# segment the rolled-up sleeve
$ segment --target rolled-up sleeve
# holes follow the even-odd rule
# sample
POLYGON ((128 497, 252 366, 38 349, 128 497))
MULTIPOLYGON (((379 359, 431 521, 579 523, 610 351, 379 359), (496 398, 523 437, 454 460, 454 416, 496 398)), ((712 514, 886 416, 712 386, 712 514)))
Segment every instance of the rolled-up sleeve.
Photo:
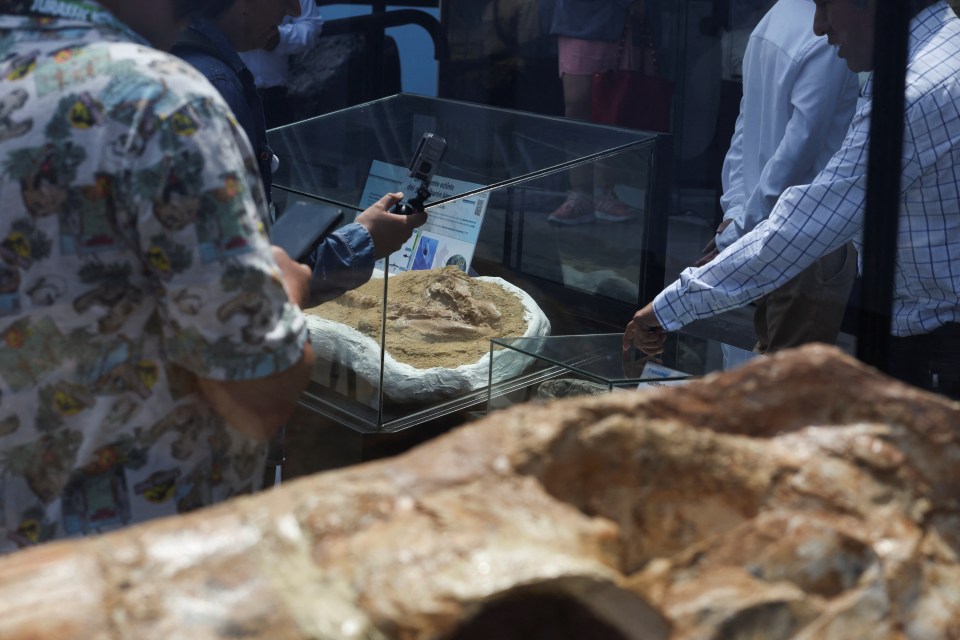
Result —
POLYGON ((675 330, 695 320, 709 317, 742 306, 783 285, 820 257, 852 239, 857 239, 862 226, 866 188, 867 144, 869 137, 869 103, 866 103, 856 118, 842 147, 812 183, 787 189, 774 208, 769 217, 726 249, 714 260, 703 267, 685 269, 678 279, 655 298, 653 305, 658 321, 666 330, 675 330))
POLYGON ((312 269, 309 306, 315 306, 339 296, 348 291, 358 287, 370 279, 373 271, 375 260, 373 239, 361 224, 352 223, 335 231, 325 238, 312 253, 307 256, 303 263, 312 269))

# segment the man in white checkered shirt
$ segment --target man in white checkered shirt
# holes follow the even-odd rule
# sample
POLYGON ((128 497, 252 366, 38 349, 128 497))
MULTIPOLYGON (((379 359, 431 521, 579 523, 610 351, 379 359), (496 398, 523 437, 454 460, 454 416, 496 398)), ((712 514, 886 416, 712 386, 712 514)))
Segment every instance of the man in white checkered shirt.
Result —
MULTIPOLYGON (((897 263, 893 309, 890 373, 920 387, 960 397, 960 250, 960 21, 945 1, 913 0, 914 15, 910 27, 897 263)), ((722 252, 715 260, 700 268, 688 268, 650 304, 637 312, 624 331, 624 350, 633 345, 648 354, 661 351, 665 330, 675 330, 695 320, 740 307, 786 283, 816 259, 852 240, 859 242, 863 226, 873 74, 864 85, 863 96, 841 148, 811 184, 787 189, 767 219, 722 252)), ((818 0, 813 29, 826 37, 854 72, 872 71, 876 0, 818 0)))

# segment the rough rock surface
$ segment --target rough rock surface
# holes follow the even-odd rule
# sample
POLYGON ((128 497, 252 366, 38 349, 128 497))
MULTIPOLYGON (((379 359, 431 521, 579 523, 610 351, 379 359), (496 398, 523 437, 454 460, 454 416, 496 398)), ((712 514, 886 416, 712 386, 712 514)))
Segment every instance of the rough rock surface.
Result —
POLYGON ((96 538, 27 550, 0 560, 0 638, 404 638, 521 638, 558 624, 541 638, 807 638, 936 639, 960 637, 960 489, 959 405, 890 381, 831 348, 814 346, 753 361, 740 369, 676 387, 525 405, 489 416, 397 458, 305 478, 251 498, 96 538))

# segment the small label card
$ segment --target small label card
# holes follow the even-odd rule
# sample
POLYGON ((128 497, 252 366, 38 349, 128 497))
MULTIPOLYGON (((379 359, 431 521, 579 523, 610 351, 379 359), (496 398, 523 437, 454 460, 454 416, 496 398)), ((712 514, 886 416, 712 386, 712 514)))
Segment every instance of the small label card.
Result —
POLYGON ((682 384, 689 381, 676 378, 689 378, 691 375, 664 366, 654 362, 646 362, 640 376, 646 380, 638 384, 638 389, 642 389, 649 386, 655 387, 677 385, 682 384))

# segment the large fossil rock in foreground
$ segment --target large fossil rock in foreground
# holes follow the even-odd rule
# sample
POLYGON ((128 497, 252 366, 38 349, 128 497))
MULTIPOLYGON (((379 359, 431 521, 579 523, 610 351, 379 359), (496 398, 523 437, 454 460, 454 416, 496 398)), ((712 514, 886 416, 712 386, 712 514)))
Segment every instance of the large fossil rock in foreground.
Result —
POLYGON ((490 416, 400 457, 298 480, 275 490, 183 517, 160 521, 95 539, 57 544, 17 553, 0 561, 0 638, 405 638, 522 638, 538 631, 548 638, 808 638, 935 639, 960 637, 960 449, 957 442, 960 406, 888 380, 831 348, 814 346, 757 360, 735 371, 672 388, 523 406, 490 416))

